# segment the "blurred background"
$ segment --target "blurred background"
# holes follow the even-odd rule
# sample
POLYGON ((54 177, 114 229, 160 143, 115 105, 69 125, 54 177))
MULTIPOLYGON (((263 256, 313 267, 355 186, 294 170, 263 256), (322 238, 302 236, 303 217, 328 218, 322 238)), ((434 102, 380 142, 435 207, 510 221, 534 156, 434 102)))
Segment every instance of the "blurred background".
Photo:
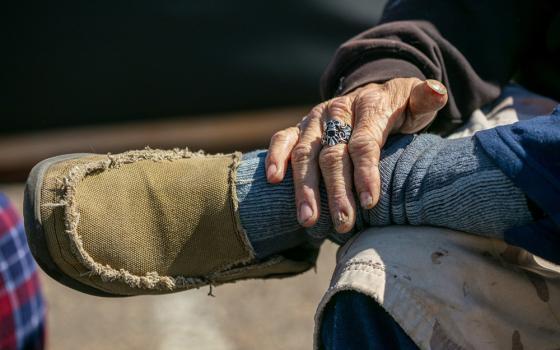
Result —
MULTIPOLYGON (((377 23, 385 2, 373 0, 285 0, 280 2, 246 1, 133 1, 15 2, 2 7, 2 89, 0 93, 0 188, 21 208, 23 183, 31 167, 40 160, 54 155, 76 152, 112 153, 149 146, 153 148, 186 147, 214 152, 265 148, 274 131, 296 124, 314 104, 320 102, 319 89, 320 76, 339 44, 377 23)), ((48 305, 47 342, 49 349, 304 349, 311 348, 314 310, 328 284, 334 263, 335 245, 327 244, 323 248, 316 271, 286 280, 245 282, 216 288, 214 298, 207 296, 208 290, 197 290, 166 296, 129 298, 114 300, 82 295, 41 276, 48 305)))

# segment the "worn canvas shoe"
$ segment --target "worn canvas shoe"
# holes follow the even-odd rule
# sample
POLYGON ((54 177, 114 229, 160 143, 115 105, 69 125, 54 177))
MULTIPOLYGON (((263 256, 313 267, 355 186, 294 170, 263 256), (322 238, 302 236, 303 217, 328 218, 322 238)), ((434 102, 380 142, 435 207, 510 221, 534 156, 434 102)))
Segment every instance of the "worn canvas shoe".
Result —
POLYGON ((72 154, 47 159, 36 165, 28 178, 24 204, 25 223, 30 248, 40 266, 53 278, 70 287, 86 293, 102 296, 118 296, 166 293, 249 278, 284 277, 304 272, 313 266, 317 255, 317 250, 310 247, 301 247, 258 262, 239 219, 235 187, 235 177, 241 154, 209 155, 181 150, 155 150, 147 149, 114 155, 72 154))

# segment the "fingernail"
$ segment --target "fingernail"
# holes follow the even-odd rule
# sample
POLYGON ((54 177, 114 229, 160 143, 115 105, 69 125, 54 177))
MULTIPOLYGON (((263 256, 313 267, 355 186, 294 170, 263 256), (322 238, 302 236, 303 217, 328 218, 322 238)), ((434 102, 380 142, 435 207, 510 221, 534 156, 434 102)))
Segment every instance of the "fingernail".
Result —
POLYGON ((372 195, 368 192, 362 192, 360 195, 360 200, 362 207, 366 209, 370 209, 373 205, 373 200, 372 195))
POLYGON ((274 164, 270 164, 267 170, 267 178, 270 178, 277 174, 277 166, 274 164))
POLYGON ((439 82, 435 80, 427 80, 426 82, 429 87, 435 92, 441 95, 443 95, 447 94, 447 90, 444 85, 439 82))
POLYGON ((299 223, 303 225, 304 224, 312 217, 313 213, 313 212, 311 208, 308 203, 304 202, 300 206, 298 214, 298 219, 299 223))
POLYGON ((349 218, 349 216, 343 211, 338 211, 335 218, 335 224, 337 228, 342 226, 346 224, 348 222, 349 218))

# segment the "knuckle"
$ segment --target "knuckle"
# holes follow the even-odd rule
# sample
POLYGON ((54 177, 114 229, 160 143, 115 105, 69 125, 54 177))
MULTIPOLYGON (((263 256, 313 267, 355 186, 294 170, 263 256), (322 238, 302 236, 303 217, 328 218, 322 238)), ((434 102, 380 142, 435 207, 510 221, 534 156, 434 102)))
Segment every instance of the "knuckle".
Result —
POLYGON ((373 121, 374 120, 379 120, 384 118, 386 119, 391 115, 389 105, 390 105, 389 98, 381 93, 377 92, 373 92, 373 93, 365 95, 357 99, 354 105, 355 110, 357 119, 373 121))
POLYGON ((286 130, 283 130, 276 132, 272 137, 271 139, 273 143, 281 142, 286 140, 288 137, 287 132, 286 130))
POLYGON ((374 142, 371 137, 366 137, 361 135, 357 135, 351 139, 348 146, 349 152, 352 155, 365 155, 374 151, 374 142))
POLYGON ((327 189, 330 202, 334 207, 338 206, 338 203, 342 203, 346 202, 347 198, 347 193, 345 188, 345 184, 343 180, 340 180, 333 183, 331 187, 327 189))
POLYGON ((392 105, 402 105, 406 100, 407 102, 413 87, 421 81, 416 78, 396 78, 384 83, 383 87, 392 101, 392 105))
POLYGON ((297 165, 298 164, 306 163, 312 160, 312 150, 310 145, 304 144, 297 144, 292 151, 291 155, 292 163, 297 165))
POLYGON ((320 119, 324 110, 328 103, 328 101, 326 102, 324 102, 313 107, 307 116, 307 118, 306 118, 308 121, 318 119, 320 119))
POLYGON ((348 147, 349 152, 354 161, 364 160, 372 162, 376 162, 378 157, 380 153, 380 149, 379 145, 376 140, 370 137, 359 137, 350 140, 348 147))
POLYGON ((387 97, 387 93, 382 87, 374 89, 365 91, 360 94, 357 98, 355 104, 366 107, 371 107, 377 105, 387 97))
POLYGON ((297 136, 299 135, 298 130, 296 127, 292 127, 285 129, 277 132, 272 135, 271 140, 271 145, 274 149, 274 146, 282 144, 289 142, 293 142, 294 136, 295 136, 297 140, 297 136))
POLYGON ((351 108, 352 102, 350 98, 346 96, 341 97, 335 98, 329 101, 328 107, 330 114, 346 116, 351 114, 351 108))
POLYGON ((343 156, 343 152, 340 148, 335 146, 336 147, 331 147, 323 148, 319 157, 319 164, 322 169, 331 169, 337 167, 342 161, 343 156))
POLYGON ((320 116, 324 105, 320 104, 312 108, 312 109, 309 114, 309 117, 312 118, 320 116))
POLYGON ((315 128, 319 126, 321 122, 321 118, 322 112, 320 111, 321 107, 322 106, 315 106, 311 111, 299 124, 298 129, 298 134, 307 130, 315 128))
POLYGON ((299 128, 297 126, 293 126, 286 129, 285 128, 285 132, 291 135, 294 134, 298 135, 297 134, 299 133, 299 128))

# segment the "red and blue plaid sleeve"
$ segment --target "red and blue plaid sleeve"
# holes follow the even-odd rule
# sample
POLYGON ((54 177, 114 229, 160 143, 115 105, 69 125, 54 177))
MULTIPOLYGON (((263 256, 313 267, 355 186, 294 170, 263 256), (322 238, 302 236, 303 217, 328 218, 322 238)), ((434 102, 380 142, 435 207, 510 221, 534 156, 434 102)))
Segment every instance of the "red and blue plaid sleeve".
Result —
POLYGON ((40 287, 36 264, 28 248, 22 220, 6 196, 0 193, 0 349, 4 350, 21 349, 42 349, 44 345, 45 327, 45 307, 40 287))

